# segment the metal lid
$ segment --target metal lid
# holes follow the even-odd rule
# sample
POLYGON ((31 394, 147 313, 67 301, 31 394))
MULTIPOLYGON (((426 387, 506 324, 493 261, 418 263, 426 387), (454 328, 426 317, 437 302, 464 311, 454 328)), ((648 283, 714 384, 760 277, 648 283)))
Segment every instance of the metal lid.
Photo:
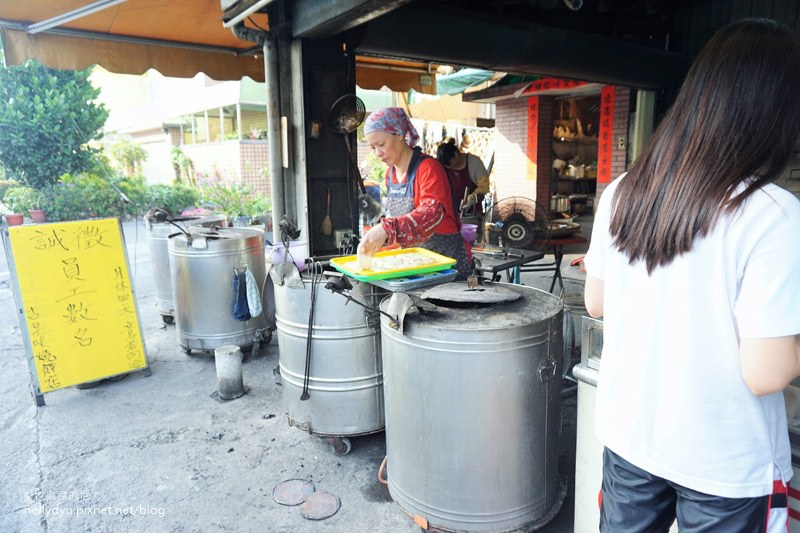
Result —
POLYGON ((302 479, 289 479, 277 485, 273 490, 273 498, 277 503, 288 506, 295 506, 305 502, 310 495, 314 493, 315 489, 314 484, 310 481, 302 479))
POLYGON ((330 517, 337 513, 340 507, 340 500, 337 496, 324 492, 315 492, 308 496, 306 500, 302 505, 300 509, 301 515, 305 518, 311 520, 322 520, 330 517))
MULTIPOLYGON (((514 300, 480 305, 452 303, 445 305, 436 304, 420 297, 421 293, 395 293, 381 302, 381 310, 391 316, 400 319, 400 329, 405 331, 404 323, 415 327, 460 330, 479 330, 483 332, 491 330, 504 331, 509 328, 526 327, 533 323, 548 320, 560 313, 563 307, 560 298, 542 290, 526 286, 501 283, 484 284, 484 287, 500 287, 516 293, 520 296, 514 300), (420 312, 400 312, 407 306, 420 307, 415 298, 433 309, 424 309, 420 312), (404 304, 396 301, 400 296, 410 300, 404 304)), ((466 287, 466 282, 455 282, 454 284, 466 287)), ((386 316, 382 316, 382 321, 388 320, 386 316)))
POLYGON ((510 302, 522 298, 520 293, 502 285, 479 285, 474 288, 470 288, 467 283, 449 282, 434 287, 421 294, 421 298, 437 305, 447 306, 451 304, 463 304, 477 306, 494 304, 504 302, 510 302))

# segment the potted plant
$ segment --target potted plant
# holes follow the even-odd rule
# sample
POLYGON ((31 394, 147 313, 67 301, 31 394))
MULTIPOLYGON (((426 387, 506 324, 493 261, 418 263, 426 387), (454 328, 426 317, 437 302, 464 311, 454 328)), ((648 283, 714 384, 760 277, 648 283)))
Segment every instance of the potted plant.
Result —
POLYGON ((210 187, 206 191, 207 200, 218 208, 222 212, 229 217, 235 226, 245 226, 249 225, 251 216, 251 207, 252 201, 248 198, 251 193, 250 187, 245 184, 232 184, 216 183, 210 187))
POLYGON ((40 191, 32 190, 29 200, 28 212, 31 218, 34 223, 41 223, 46 222, 46 216, 44 208, 44 196, 40 191))
POLYGON ((5 218, 8 225, 11 226, 22 225, 24 221, 24 216, 20 213, 12 213, 10 209, 3 209, 2 213, 5 218))
POLYGON ((12 187, 7 190, 3 200, 7 208, 6 219, 9 225, 17 225, 22 224, 24 213, 29 211, 32 208, 37 208, 41 200, 37 199, 38 194, 33 188, 22 186, 18 187, 12 187))

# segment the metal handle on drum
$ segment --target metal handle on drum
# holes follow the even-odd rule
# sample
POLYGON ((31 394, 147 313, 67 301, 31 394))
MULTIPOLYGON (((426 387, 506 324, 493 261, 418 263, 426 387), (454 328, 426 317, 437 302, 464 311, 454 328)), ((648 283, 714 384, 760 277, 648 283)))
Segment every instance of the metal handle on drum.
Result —
POLYGON ((386 455, 383 460, 379 468, 378 475, 378 480, 381 484, 388 485, 388 482, 384 475, 387 463, 388 457, 388 455, 386 455))
POLYGON ((378 310, 367 308, 364 312, 365 325, 369 328, 376 331, 380 330, 380 314, 378 310))
MULTIPOLYGON (((344 297, 350 302, 352 302, 362 307, 369 312, 386 316, 392 323, 397 324, 397 318, 392 316, 378 308, 374 308, 359 301, 351 296, 347 287, 349 284, 345 278, 341 278, 345 282, 335 281, 330 281, 324 286, 329 290, 344 297)), ((370 324, 370 318, 369 313, 365 313, 365 318, 366 324, 370 327, 375 327, 370 324)))
POLYGON ((548 356, 540 362, 538 370, 539 372, 540 381, 543 383, 552 379, 555 377, 557 369, 557 361, 553 356, 548 356))

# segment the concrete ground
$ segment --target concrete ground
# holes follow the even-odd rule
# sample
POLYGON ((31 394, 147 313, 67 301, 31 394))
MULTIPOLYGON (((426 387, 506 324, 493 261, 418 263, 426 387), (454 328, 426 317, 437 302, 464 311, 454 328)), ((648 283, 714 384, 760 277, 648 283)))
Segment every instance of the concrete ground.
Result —
MULTIPOLYGON (((0 342, 5 363, 0 378, 0 395, 6 405, 0 414, 0 463, 3 473, 0 483, 0 532, 152 531, 156 532, 211 531, 242 532, 416 532, 420 529, 391 499, 385 486, 377 481, 378 468, 385 455, 384 433, 352 439, 351 454, 336 456, 328 442, 287 425, 282 405, 282 389, 272 376, 279 359, 275 338, 258 356, 248 358, 243 367, 246 396, 223 404, 211 397, 218 387, 213 356, 185 355, 178 344, 174 325, 165 325, 155 306, 155 291, 146 235, 140 220, 123 223, 130 267, 151 373, 135 372, 120 381, 87 389, 67 388, 45 394, 46 406, 36 407, 31 394, 31 383, 6 258, 0 258, 0 342), (279 483, 292 478, 311 480, 317 488, 341 499, 340 511, 323 521, 303 519, 299 508, 280 505, 273 500, 273 490, 279 483)), ((539 531, 558 533, 572 531, 575 440, 575 393, 564 396, 559 466, 568 488, 567 499, 559 515, 539 531)), ((563 268, 568 292, 580 291, 582 274, 568 264, 575 255, 566 255, 563 268)), ((525 273, 522 282, 537 287, 549 286, 549 274, 525 273)), ((567 253, 582 254, 582 249, 567 249, 567 253)))

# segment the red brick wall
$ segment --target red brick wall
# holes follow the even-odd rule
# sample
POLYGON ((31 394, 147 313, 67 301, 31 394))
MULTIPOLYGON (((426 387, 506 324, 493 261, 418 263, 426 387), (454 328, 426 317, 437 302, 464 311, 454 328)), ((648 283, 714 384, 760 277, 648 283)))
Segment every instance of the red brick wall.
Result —
MULTIPOLYGON (((628 136, 630 108, 631 89, 618 86, 615 92, 614 112, 613 143, 611 174, 612 180, 627 170, 628 136), (621 138, 623 141, 623 148, 619 148, 619 142, 621 138)), ((598 183, 596 199, 599 198, 605 188, 609 184, 598 183)))
POLYGON ((241 167, 240 168, 240 175, 243 182, 251 186, 255 192, 263 196, 271 197, 271 192, 269 170, 269 157, 268 142, 262 141, 243 141, 239 143, 241 167))
MULTIPOLYGON (((501 199, 511 196, 522 196, 547 202, 552 194, 550 177, 553 160, 552 145, 552 135, 554 112, 554 98, 539 96, 538 115, 538 144, 536 152, 536 163, 535 180, 526 178, 528 167, 531 163, 528 156, 528 98, 522 98, 499 101, 496 105, 496 152, 493 176, 497 189, 497 198, 501 199)), ((627 170, 628 127, 631 90, 624 87, 616 87, 615 96, 611 174, 614 179, 627 170), (623 148, 619 147, 620 138, 623 142, 623 148)), ((598 184, 597 191, 598 198, 607 184, 598 184)))
POLYGON ((554 97, 549 97, 539 96, 539 121, 537 161, 536 195, 534 198, 545 210, 549 210, 549 199, 552 194, 551 187, 552 167, 554 158, 553 145, 553 138, 552 134, 554 125, 554 97))
POLYGON ((244 183, 250 186, 258 195, 270 196, 269 177, 265 169, 269 168, 268 141, 227 141, 207 143, 190 144, 181 146, 183 153, 192 160, 196 174, 212 178, 218 178, 230 183, 244 183))

